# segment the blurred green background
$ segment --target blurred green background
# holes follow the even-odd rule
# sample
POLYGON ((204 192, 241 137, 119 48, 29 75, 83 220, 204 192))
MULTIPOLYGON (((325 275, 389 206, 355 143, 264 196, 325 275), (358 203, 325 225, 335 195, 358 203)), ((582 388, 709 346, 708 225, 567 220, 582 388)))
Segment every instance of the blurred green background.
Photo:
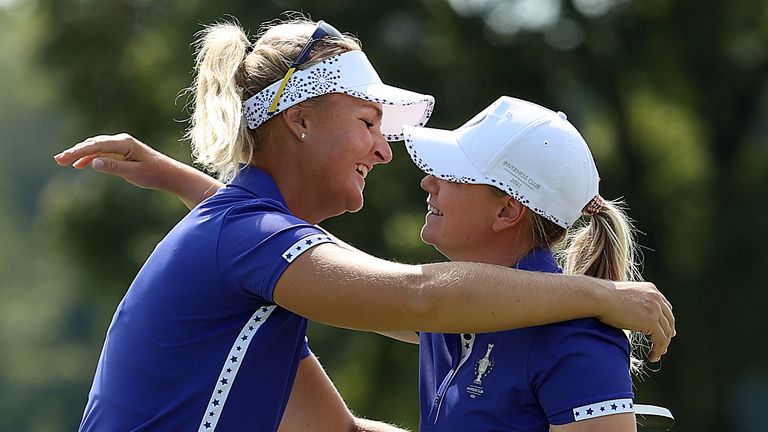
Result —
MULTIPOLYGON (((189 113, 179 92, 191 82, 193 34, 204 24, 234 16, 255 33, 259 24, 287 10, 300 10, 358 36, 385 81, 437 96, 431 127, 456 127, 503 93, 524 98, 565 111, 589 141, 601 172, 603 197, 625 197, 642 235, 646 278, 655 281, 675 305, 678 335, 659 370, 636 382, 637 402, 668 406, 678 419, 677 431, 764 431, 762 415, 768 405, 768 363, 766 359, 766 291, 768 156, 768 2, 759 0, 335 0, 329 2, 216 0, 0 0, 0 192, 4 198, 0 215, 0 431, 61 431, 77 429, 107 326, 116 305, 154 245, 186 211, 182 204, 167 194, 139 190, 118 179, 56 166, 50 156, 90 135, 125 131, 182 160, 189 161, 189 145, 180 140, 189 113)), ((378 336, 312 325, 311 344, 355 413, 417 428, 417 349, 378 336)), ((368 180, 366 209, 324 223, 331 231, 368 252, 406 262, 435 261, 441 257, 419 241, 418 231, 425 212, 424 195, 417 185, 421 175, 397 143, 394 162, 378 169, 368 180)))

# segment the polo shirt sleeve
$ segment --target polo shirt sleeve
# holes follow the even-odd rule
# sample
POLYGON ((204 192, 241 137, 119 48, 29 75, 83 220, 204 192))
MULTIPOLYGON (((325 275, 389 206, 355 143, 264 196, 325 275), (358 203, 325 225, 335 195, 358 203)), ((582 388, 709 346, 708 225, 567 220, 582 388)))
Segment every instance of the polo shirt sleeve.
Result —
POLYGON ((557 425, 618 413, 633 412, 633 396, 630 369, 629 341, 622 331, 605 325, 594 319, 586 319, 565 322, 541 327, 532 347, 529 362, 529 374, 530 384, 550 424, 557 425))
POLYGON ((276 283, 287 267, 300 255, 320 244, 335 242, 333 237, 314 226, 286 212, 278 205, 268 205, 261 202, 259 205, 245 206, 231 210, 222 223, 217 246, 218 265, 220 276, 232 291, 274 303, 273 294, 276 283))

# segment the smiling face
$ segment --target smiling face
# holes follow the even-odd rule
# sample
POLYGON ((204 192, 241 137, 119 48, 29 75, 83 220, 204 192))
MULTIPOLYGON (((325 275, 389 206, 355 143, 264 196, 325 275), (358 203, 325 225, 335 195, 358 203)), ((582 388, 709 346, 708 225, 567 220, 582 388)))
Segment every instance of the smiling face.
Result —
POLYGON ((365 179, 375 164, 388 163, 392 158, 391 148, 380 131, 382 114, 381 105, 342 94, 329 94, 317 99, 322 99, 310 105, 303 120, 306 131, 306 137, 303 144, 301 157, 303 161, 298 168, 304 171, 301 178, 308 179, 303 199, 311 201, 314 213, 318 214, 319 220, 349 211, 354 212, 362 208, 365 179))
POLYGON ((498 232, 495 228, 509 198, 492 190, 492 186, 451 182, 428 175, 421 180, 421 187, 429 193, 427 200, 428 212, 420 235, 424 242, 432 245, 444 255, 452 260, 480 261, 478 257, 484 255, 489 245, 493 243, 498 232))

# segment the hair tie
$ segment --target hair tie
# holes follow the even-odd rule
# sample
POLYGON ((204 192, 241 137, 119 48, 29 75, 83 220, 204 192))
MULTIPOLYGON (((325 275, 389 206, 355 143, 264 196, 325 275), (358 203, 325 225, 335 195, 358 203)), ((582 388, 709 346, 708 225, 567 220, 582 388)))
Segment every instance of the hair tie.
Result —
POLYGON ((604 199, 598 194, 585 206, 582 212, 583 214, 591 216, 600 212, 605 204, 604 199))

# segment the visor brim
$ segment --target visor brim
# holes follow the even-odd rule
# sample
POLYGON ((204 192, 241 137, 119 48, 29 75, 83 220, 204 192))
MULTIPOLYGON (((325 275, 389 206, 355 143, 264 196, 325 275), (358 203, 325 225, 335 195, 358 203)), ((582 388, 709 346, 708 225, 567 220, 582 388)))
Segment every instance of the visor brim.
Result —
POLYGON ((434 96, 422 94, 385 84, 379 82, 342 90, 342 93, 372 102, 382 104, 382 117, 381 132, 388 141, 403 141, 403 126, 424 126, 431 115, 434 105, 434 96))
POLYGON ((438 129, 419 127, 403 126, 403 131, 406 148, 411 158, 418 168, 427 174, 446 180, 454 182, 472 184, 488 184, 486 178, 474 165, 463 152, 453 131, 438 129))

